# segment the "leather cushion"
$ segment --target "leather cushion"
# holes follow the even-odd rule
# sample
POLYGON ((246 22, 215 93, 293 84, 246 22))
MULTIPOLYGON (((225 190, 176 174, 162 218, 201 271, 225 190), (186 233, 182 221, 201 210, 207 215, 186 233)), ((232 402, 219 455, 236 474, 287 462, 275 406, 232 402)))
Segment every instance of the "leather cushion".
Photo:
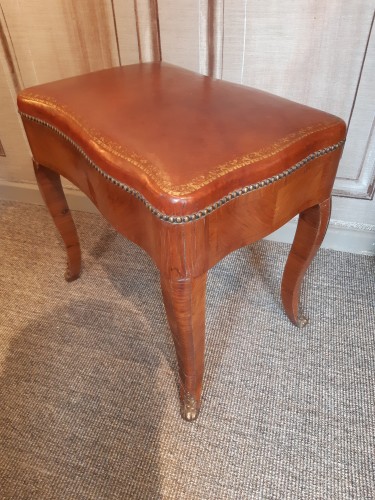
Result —
POLYGON ((170 203, 195 201, 211 192, 214 199, 253 182, 257 182, 279 173, 315 151, 336 143, 345 137, 345 123, 337 117, 258 90, 214 79, 164 63, 146 63, 104 70, 33 87, 22 91, 18 97, 19 110, 56 128, 72 140, 106 173, 140 191, 148 199, 156 200, 161 196, 170 203))

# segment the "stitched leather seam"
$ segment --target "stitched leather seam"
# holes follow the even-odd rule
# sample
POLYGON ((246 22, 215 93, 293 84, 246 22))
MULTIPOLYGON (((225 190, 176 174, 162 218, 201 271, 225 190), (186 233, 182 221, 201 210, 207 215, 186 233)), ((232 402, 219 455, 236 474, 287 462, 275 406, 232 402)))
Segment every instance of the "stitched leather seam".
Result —
POLYGON ((91 167, 107 180, 118 187, 141 201, 151 213, 161 220, 173 224, 179 224, 186 223, 201 219, 205 217, 220 207, 234 199, 264 187, 287 177, 306 164, 341 147, 345 143, 345 139, 340 141, 335 144, 312 153, 294 165, 280 173, 256 183, 248 185, 244 187, 231 192, 217 201, 203 209, 185 216, 169 215, 157 209, 137 190, 111 176, 92 161, 91 159, 79 145, 56 127, 47 122, 26 113, 20 112, 21 117, 50 129, 69 143, 82 155, 91 167))

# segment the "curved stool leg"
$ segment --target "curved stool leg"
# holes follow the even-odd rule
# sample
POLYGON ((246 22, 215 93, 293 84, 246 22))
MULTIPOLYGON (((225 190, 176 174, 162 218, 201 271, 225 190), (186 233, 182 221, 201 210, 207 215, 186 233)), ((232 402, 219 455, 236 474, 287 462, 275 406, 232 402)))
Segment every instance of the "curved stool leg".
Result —
POLYGON ((320 204, 312 207, 306 210, 300 214, 295 237, 288 257, 283 276, 281 288, 281 296, 285 311, 292 323, 299 327, 303 327, 307 324, 308 320, 304 315, 300 313, 299 306, 300 294, 302 281, 306 271, 317 252, 324 238, 329 222, 331 210, 331 197, 320 204))
POLYGON ((40 192, 59 232, 64 242, 67 253, 67 267, 64 278, 68 281, 72 281, 78 278, 81 270, 81 255, 79 241, 77 231, 66 200, 61 183, 60 175, 53 171, 45 167, 34 162, 34 168, 36 177, 40 192))
POLYGON ((175 346, 179 366, 180 384, 181 414, 185 420, 192 421, 196 419, 200 409, 200 405, 204 367, 205 321, 205 300, 207 272, 197 278, 183 278, 178 280, 161 274, 161 283, 165 307, 175 346))

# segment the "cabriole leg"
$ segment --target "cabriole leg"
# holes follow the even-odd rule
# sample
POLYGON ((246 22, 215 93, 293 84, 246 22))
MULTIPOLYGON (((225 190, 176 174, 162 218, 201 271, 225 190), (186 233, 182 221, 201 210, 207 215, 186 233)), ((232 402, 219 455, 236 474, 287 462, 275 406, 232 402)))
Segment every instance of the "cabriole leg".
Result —
POLYGON ((53 171, 43 166, 38 164, 34 160, 34 168, 36 177, 40 192, 58 230, 64 242, 67 253, 67 267, 64 278, 68 281, 72 281, 78 278, 81 270, 81 255, 79 241, 77 231, 66 200, 61 183, 60 175, 53 171))
POLYGON ((302 327, 306 325, 308 320, 300 311, 300 294, 302 281, 306 271, 320 247, 325 235, 329 222, 331 210, 331 197, 325 201, 306 210, 300 214, 295 237, 288 257, 283 276, 281 290, 281 294, 282 300, 286 313, 291 321, 298 327, 302 327))
POLYGON ((181 414, 185 420, 192 421, 197 418, 200 408, 204 362, 205 326, 205 301, 207 273, 197 278, 187 278, 175 279, 161 274, 161 282, 164 302, 170 327, 172 332, 175 347, 179 366, 180 384, 181 414))

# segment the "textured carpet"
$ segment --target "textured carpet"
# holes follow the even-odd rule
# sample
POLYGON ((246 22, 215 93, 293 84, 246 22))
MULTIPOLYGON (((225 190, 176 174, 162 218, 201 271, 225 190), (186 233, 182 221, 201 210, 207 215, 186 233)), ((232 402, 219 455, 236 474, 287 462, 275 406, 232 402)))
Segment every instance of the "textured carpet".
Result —
POLYGON ((375 264, 373 258, 321 250, 306 278, 303 301, 311 322, 303 331, 292 326, 282 312, 278 287, 289 246, 270 242, 260 242, 230 255, 209 273, 207 297, 207 338, 205 390, 201 415, 194 424, 184 422, 179 416, 174 353, 161 298, 158 273, 147 254, 115 233, 99 216, 75 213, 83 251, 84 267, 81 279, 69 284, 64 281, 65 255, 45 208, 2 202, 0 208, 0 499, 331 499, 375 499, 374 459, 375 441, 374 389, 375 373, 375 264))

